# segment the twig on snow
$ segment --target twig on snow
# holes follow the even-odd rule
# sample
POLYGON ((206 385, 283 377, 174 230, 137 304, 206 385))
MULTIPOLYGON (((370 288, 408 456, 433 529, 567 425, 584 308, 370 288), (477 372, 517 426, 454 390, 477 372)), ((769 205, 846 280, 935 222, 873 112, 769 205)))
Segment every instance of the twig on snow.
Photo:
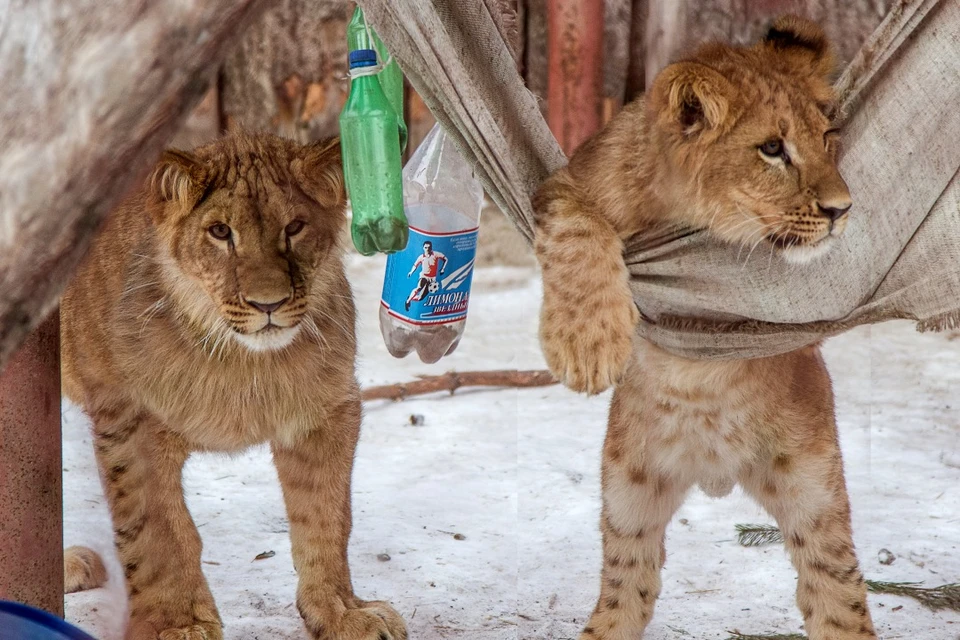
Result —
POLYGON ((782 533, 777 527, 770 525, 746 524, 736 524, 737 536, 737 540, 740 545, 746 547, 751 547, 783 543, 783 538, 782 533))
POLYGON ((421 376, 415 381, 365 388, 362 392, 362 400, 367 401, 381 399, 400 401, 412 396, 444 391, 449 391, 451 395, 459 388, 474 386, 528 388, 554 385, 558 383, 550 372, 545 370, 494 370, 488 371, 450 372, 436 376, 421 376))
POLYGON ((933 611, 948 609, 955 611, 960 611, 960 583, 946 584, 934 587, 922 587, 922 583, 910 582, 885 582, 870 580, 866 580, 868 590, 873 593, 911 597, 927 608, 933 611))

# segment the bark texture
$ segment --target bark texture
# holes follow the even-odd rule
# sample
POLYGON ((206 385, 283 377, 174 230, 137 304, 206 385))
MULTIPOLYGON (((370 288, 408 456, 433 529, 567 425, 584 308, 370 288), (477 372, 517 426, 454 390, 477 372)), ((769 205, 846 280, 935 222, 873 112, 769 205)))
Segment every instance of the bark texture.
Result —
POLYGON ((222 112, 227 129, 240 128, 271 132, 303 142, 338 135, 338 118, 349 89, 347 58, 346 27, 356 3, 336 0, 279 0, 250 27, 228 57, 221 75, 222 112))
POLYGON ((228 40, 236 36, 269 0, 71 0, 14 0, 6 6, 6 21, 0 25, 0 80, 7 93, 0 105, 0 284, 0 368, 24 339, 53 308, 75 266, 82 258, 103 216, 140 180, 207 88, 211 73, 224 54, 228 40))

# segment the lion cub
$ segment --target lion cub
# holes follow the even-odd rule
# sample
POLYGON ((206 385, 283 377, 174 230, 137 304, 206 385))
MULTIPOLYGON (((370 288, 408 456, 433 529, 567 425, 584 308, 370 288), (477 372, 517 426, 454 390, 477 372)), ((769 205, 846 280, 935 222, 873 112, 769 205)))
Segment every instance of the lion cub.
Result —
MULTIPOLYGON (((66 394, 92 418, 97 461, 113 518, 116 547, 123 565, 130 602, 129 639, 210 640, 222 638, 221 621, 201 568, 201 541, 184 501, 180 475, 191 451, 236 451, 269 440, 286 503, 294 562, 298 572, 297 607, 312 638, 331 640, 405 640, 405 623, 387 603, 360 601, 353 592, 346 553, 351 524, 351 473, 361 420, 361 400, 355 373, 355 312, 338 239, 345 217, 345 196, 338 140, 303 146, 272 136, 233 135, 191 152, 166 151, 148 185, 111 215, 62 301, 62 360, 66 394)), ((83 577, 67 576, 67 583, 84 583, 83 577)))
POLYGON ((694 483, 714 497, 727 494, 737 482, 778 520, 799 576, 797 599, 810 640, 875 639, 851 534, 850 513, 835 425, 831 383, 817 346, 770 358, 738 361, 690 361, 634 337, 638 313, 631 295, 623 253, 625 239, 675 222, 707 229, 722 241, 751 246, 762 239, 787 260, 802 263, 829 250, 844 229, 852 199, 835 163, 835 136, 826 113, 833 96, 827 77, 834 63, 821 28, 790 16, 778 20, 763 40, 749 49, 711 44, 660 72, 647 96, 626 108, 543 185, 536 198, 536 252, 543 271, 544 294, 540 339, 551 370, 572 389, 595 393, 615 383, 602 464, 602 510, 603 564, 600 599, 580 639, 638 640, 650 620, 661 586, 665 528, 694 483))

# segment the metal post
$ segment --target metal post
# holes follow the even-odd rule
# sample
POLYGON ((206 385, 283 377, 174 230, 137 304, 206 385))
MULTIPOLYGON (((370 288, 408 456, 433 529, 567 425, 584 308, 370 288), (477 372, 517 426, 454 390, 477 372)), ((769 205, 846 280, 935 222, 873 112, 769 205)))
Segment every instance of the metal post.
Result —
POLYGON ((604 0, 547 0, 548 24, 548 113, 547 122, 568 156, 583 142, 601 128, 602 120, 604 0))
POLYGON ((27 339, 0 375, 0 599, 18 601, 63 617, 62 483, 59 345, 59 313, 55 311, 27 339))

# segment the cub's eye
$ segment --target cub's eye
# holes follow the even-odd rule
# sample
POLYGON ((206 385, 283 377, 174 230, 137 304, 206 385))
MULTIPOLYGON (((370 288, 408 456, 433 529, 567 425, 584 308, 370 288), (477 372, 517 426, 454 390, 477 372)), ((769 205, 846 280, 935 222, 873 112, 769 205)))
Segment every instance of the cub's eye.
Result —
POLYGON ((759 149, 764 155, 772 158, 781 157, 784 152, 782 140, 774 139, 775 140, 770 140, 760 145, 759 149))
POLYGON ((220 223, 209 226, 208 231, 211 236, 219 240, 228 240, 231 236, 231 228, 226 224, 220 223))
POLYGON ((304 221, 296 220, 286 225, 285 229, 285 233, 287 237, 291 237, 295 236, 300 233, 303 229, 305 225, 304 221))

